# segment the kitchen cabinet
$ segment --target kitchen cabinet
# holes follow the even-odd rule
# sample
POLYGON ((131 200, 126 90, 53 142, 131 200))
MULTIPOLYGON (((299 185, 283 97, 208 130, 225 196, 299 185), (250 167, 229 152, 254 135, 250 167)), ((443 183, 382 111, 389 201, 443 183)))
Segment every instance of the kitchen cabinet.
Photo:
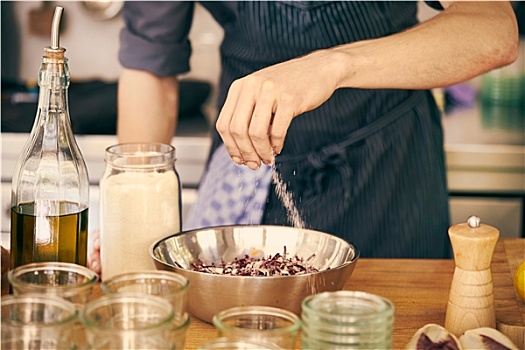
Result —
POLYGON ((452 195, 449 201, 451 217, 451 225, 466 222, 469 216, 474 215, 480 217, 483 223, 496 227, 500 232, 500 237, 522 237, 523 225, 524 202, 522 197, 516 197, 510 198, 494 196, 495 197, 484 197, 461 195, 452 195))
POLYGON ((525 237, 524 219, 525 209, 525 109, 517 107, 506 107, 494 105, 484 105, 479 103, 472 108, 457 109, 446 113, 442 118, 447 166, 447 177, 450 199, 451 224, 463 223, 471 215, 478 215, 484 223, 497 227, 503 237, 525 237))

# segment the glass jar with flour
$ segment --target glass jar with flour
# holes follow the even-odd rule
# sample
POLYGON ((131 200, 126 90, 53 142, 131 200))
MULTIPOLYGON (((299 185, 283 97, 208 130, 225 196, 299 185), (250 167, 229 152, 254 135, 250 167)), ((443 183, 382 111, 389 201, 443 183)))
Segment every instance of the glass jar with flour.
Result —
POLYGON ((181 209, 180 180, 175 168, 175 148, 169 145, 156 143, 131 143, 115 145, 107 148, 105 156, 106 168, 104 175, 100 181, 100 193, 101 275, 102 281, 122 273, 141 271, 155 268, 148 251, 150 245, 159 238, 181 231, 181 209))

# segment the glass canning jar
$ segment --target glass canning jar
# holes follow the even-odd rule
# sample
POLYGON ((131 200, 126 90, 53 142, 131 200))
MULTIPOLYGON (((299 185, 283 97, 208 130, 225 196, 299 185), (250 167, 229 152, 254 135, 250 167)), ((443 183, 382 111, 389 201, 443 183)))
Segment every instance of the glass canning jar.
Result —
POLYGON ((82 348, 80 343, 75 342, 79 339, 75 335, 76 328, 75 324, 78 319, 78 311, 74 304, 58 296, 46 294, 25 294, 23 295, 15 295, 3 296, 1 300, 1 344, 0 348, 14 350, 40 349, 53 350, 82 348))
POLYGON ((392 349, 392 338, 394 314, 394 304, 389 300, 383 297, 365 292, 351 291, 338 291, 334 292, 326 292, 310 296, 304 299, 302 303, 302 349, 323 349, 327 348, 334 349, 392 349))
POLYGON ((222 311, 215 315, 212 321, 217 329, 219 337, 224 337, 231 340, 252 342, 266 346, 281 349, 291 349, 295 348, 295 344, 301 324, 299 316, 287 310, 274 307, 264 306, 240 306, 230 308, 222 311))
POLYGON ((173 348, 171 332, 174 318, 173 308, 168 301, 158 296, 141 293, 123 293, 104 295, 89 302, 80 314, 80 318, 85 327, 88 346, 90 350, 102 350, 125 349, 132 350, 155 349, 169 349, 173 348))
POLYGON ((148 248, 157 239, 181 231, 181 201, 179 177, 175 169, 175 148, 170 145, 157 143, 128 143, 115 145, 107 148, 105 156, 106 166, 105 172, 100 182, 100 207, 101 279, 105 280, 119 274, 147 270, 155 270, 152 258, 149 255, 148 248))

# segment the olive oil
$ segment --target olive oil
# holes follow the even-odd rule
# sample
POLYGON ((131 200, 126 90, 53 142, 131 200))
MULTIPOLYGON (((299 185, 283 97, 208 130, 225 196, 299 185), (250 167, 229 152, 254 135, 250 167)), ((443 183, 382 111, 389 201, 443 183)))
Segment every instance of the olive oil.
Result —
POLYGON ((11 268, 24 264, 48 261, 69 262, 87 266, 88 209, 89 205, 89 179, 86 164, 74 135, 69 113, 68 98, 68 91, 70 80, 68 61, 65 53, 66 49, 60 46, 59 35, 59 26, 63 8, 56 6, 51 31, 51 46, 45 47, 38 76, 39 96, 35 119, 30 135, 20 154, 12 179, 11 206, 11 268))
POLYGON ((58 202, 60 215, 52 216, 35 216, 35 203, 24 203, 11 209, 11 223, 12 227, 11 236, 11 268, 25 264, 35 262, 54 261, 69 262, 87 266, 87 236, 88 208, 75 212, 76 203, 58 202))

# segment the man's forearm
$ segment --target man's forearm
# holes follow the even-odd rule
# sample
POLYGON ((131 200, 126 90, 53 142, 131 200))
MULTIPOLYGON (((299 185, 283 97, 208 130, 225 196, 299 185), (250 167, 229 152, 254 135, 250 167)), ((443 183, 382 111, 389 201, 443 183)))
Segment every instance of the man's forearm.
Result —
POLYGON ((159 77, 144 71, 124 69, 119 79, 118 92, 118 109, 117 134, 119 142, 160 142, 170 144, 174 134, 177 122, 179 99, 179 85, 176 77, 159 77))
POLYGON ((518 50, 518 31, 512 8, 508 2, 489 2, 477 1, 473 2, 443 3, 447 7, 442 13, 427 21, 406 31, 386 37, 339 46, 325 53, 334 55, 333 63, 339 65, 337 87, 422 89, 447 86, 467 80, 492 69, 500 67, 510 63, 516 59, 518 50))

